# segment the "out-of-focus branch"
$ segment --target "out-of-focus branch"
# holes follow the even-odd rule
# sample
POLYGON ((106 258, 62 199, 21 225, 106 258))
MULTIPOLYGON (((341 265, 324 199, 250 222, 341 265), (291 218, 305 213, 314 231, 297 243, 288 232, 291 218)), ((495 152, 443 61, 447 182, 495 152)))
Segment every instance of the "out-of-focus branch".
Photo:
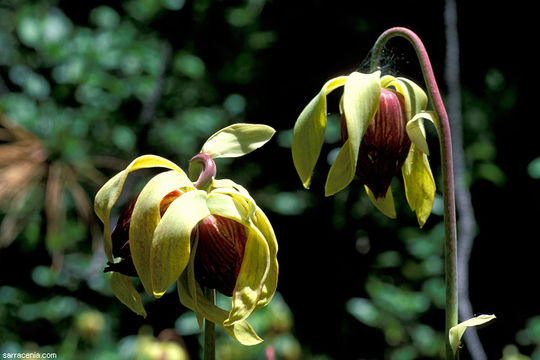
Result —
MULTIPOLYGON (((446 0, 444 13, 446 32, 446 53, 445 76, 448 89, 446 103, 451 125, 454 156, 455 192, 458 217, 458 251, 457 255, 459 306, 459 316, 461 321, 471 318, 473 314, 472 306, 469 297, 469 261, 476 232, 476 222, 470 193, 465 180, 465 160, 462 136, 463 132, 462 127, 460 81, 459 46, 457 23, 457 10, 455 0, 446 0)), ((488 360, 475 328, 471 327, 464 334, 469 353, 474 360, 488 360)))

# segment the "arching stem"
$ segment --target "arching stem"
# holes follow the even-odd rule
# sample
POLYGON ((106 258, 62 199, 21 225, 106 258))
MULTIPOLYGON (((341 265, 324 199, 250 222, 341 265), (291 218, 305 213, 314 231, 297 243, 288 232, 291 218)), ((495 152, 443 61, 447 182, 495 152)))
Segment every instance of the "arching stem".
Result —
POLYGON ((446 315, 445 330, 446 356, 447 360, 458 358, 457 354, 454 356, 449 340, 449 329, 458 324, 458 297, 457 274, 457 242, 453 166, 451 135, 449 122, 446 110, 439 91, 427 52, 420 38, 408 28, 396 27, 383 32, 376 42, 372 51, 371 62, 371 71, 378 70, 382 51, 386 43, 393 37, 402 37, 408 40, 415 49, 423 73, 424 79, 431 102, 438 117, 438 122, 436 126, 439 138, 441 153, 441 163, 443 182, 444 217, 445 233, 445 272, 446 294, 446 315))
POLYGON ((212 182, 216 174, 216 166, 214 161, 212 157, 208 155, 203 153, 199 153, 193 157, 190 161, 189 170, 188 169, 189 176, 192 181, 197 178, 195 185, 196 188, 200 190, 207 190, 212 184, 212 182))

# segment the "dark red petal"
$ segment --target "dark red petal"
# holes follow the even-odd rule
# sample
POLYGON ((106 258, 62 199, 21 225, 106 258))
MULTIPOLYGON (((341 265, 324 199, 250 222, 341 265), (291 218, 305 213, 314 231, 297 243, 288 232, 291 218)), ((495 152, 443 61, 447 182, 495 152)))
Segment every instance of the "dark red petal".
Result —
POLYGON ((197 281, 202 285, 209 288, 213 288, 225 295, 232 296, 238 275, 240 270, 244 255, 245 245, 247 240, 246 229, 242 224, 230 219, 215 215, 210 215, 201 221, 197 227, 199 239, 197 250, 195 257, 195 273, 197 281))
MULTIPOLYGON (((381 89, 381 95, 378 110, 369 125, 361 141, 356 172, 361 182, 368 186, 376 198, 385 197, 393 177, 398 174, 405 161, 409 151, 411 143, 406 132, 406 124, 407 120, 403 95, 389 89, 381 89)), ((342 113, 342 138, 344 143, 348 137, 344 115, 342 113)))

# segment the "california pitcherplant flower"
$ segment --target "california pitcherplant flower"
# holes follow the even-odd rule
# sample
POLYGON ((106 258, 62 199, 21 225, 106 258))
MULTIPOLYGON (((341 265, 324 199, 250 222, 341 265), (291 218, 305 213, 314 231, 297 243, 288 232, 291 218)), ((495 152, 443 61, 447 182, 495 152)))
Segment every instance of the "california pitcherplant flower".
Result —
POLYGON ((435 183, 427 157, 429 152, 425 138, 424 119, 433 121, 434 113, 426 111, 428 100, 424 91, 412 81, 405 78, 386 75, 381 77, 380 70, 369 74, 355 72, 329 80, 320 91, 303 110, 294 126, 292 148, 293 162, 305 188, 309 187, 313 170, 320 153, 324 139, 327 119, 327 95, 338 88, 344 86, 340 106, 343 145, 330 169, 325 186, 325 195, 331 196, 345 188, 357 175, 374 205, 387 216, 395 219, 396 213, 390 183, 392 178, 401 170, 404 180, 406 197, 410 207, 416 214, 420 226, 424 225, 431 212, 435 194, 435 183))
POLYGON ((440 145, 444 225, 445 231, 445 315, 446 359, 456 359, 462 335, 468 327, 481 325, 492 320, 495 315, 481 315, 462 322, 458 324, 457 247, 456 215, 455 206, 451 133, 449 119, 435 77, 428 54, 420 38, 411 30, 401 27, 394 27, 383 32, 376 41, 371 53, 369 74, 354 72, 348 76, 342 76, 329 80, 314 99, 305 107, 295 124, 292 145, 293 160, 304 187, 309 188, 311 176, 323 144, 326 126, 326 96, 338 87, 344 87, 340 105, 343 145, 328 173, 325 190, 327 197, 345 188, 353 180, 355 173, 364 184, 370 199, 386 216, 395 217, 392 193, 389 187, 390 179, 401 169, 403 175, 407 200, 411 208, 416 214, 420 227, 424 225, 432 209, 435 191, 435 184, 427 158, 429 153, 425 137, 424 118, 434 123, 440 145), (433 111, 425 111, 429 100, 423 90, 413 82, 402 77, 380 76, 380 63, 382 52, 388 41, 395 37, 402 37, 411 44, 417 55, 433 111))
POLYGON ((159 156, 145 155, 137 158, 122 171, 109 180, 96 195, 95 212, 104 224, 104 244, 109 266, 105 269, 112 272, 110 282, 114 295, 138 315, 147 316, 140 297, 129 276, 137 276, 148 295, 160 298, 175 281, 181 303, 195 312, 201 326, 203 318, 221 326, 235 339, 245 345, 253 345, 262 341, 246 320, 250 314, 269 303, 276 290, 278 271, 276 238, 272 227, 264 212, 259 208, 246 189, 229 179, 215 180, 216 169, 213 158, 242 156, 260 147, 274 135, 274 129, 263 125, 236 124, 223 129, 210 137, 190 163, 189 176, 177 165, 159 156), (119 196, 129 172, 152 167, 171 169, 154 176, 120 216, 112 236, 109 231, 111 211, 119 196), (215 289, 232 298, 230 310, 219 308, 203 294, 204 288, 215 289))

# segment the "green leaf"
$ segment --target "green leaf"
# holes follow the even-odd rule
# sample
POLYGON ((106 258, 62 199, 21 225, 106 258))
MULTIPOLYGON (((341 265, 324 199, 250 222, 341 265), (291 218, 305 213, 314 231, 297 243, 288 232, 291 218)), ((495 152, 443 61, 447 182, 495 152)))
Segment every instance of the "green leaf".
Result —
POLYGON ((295 167, 304 187, 309 189, 312 173, 320 153, 324 141, 327 118, 327 103, 326 96, 338 87, 343 86, 347 78, 344 75, 327 81, 320 91, 303 110, 296 121, 293 132, 292 145, 292 156, 295 167))
POLYGON ((456 354, 459 345, 462 337, 467 327, 478 326, 486 323, 496 318, 495 315, 481 315, 476 317, 475 317, 465 321, 453 327, 449 331, 449 338, 450 344, 453 350, 453 353, 456 354))
POLYGON ((211 214, 206 204, 207 192, 200 190, 193 190, 182 195, 171 203, 155 230, 151 246, 150 261, 150 266, 153 291, 153 295, 157 297, 162 296, 173 282, 177 280, 188 264, 190 257, 191 236, 192 232, 200 221, 211 214))
POLYGON ((201 152, 209 155, 213 158, 238 157, 249 153, 259 148, 269 141, 275 132, 275 130, 269 126, 257 124, 246 124, 241 123, 231 125, 219 131, 211 136, 202 147, 201 152))
POLYGON ((379 102, 381 85, 380 80, 380 72, 378 71, 371 74, 364 74, 355 72, 348 76, 345 85, 343 97, 343 113, 345 117, 348 135, 348 139, 342 147, 328 174, 325 190, 325 195, 330 196, 340 191, 348 185, 353 179, 355 175, 357 159, 361 140, 370 122, 373 118, 377 110, 379 102))

